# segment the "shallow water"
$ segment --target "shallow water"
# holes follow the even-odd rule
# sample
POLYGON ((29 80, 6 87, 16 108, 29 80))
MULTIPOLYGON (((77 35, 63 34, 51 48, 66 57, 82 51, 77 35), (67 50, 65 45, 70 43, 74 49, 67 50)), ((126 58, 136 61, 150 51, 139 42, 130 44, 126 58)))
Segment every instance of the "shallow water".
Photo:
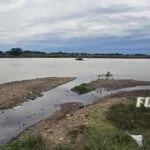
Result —
POLYGON ((77 78, 76 80, 60 86, 47 92, 45 92, 43 96, 36 99, 37 100, 22 103, 22 105, 17 106, 11 109, 3 110, 5 111, 0 111, 0 144, 4 144, 10 141, 14 137, 15 137, 20 133, 30 126, 35 124, 41 120, 53 114, 53 113, 60 108, 55 105, 67 102, 81 102, 85 104, 92 103, 94 101, 111 94, 114 94, 121 91, 127 91, 145 89, 150 89, 150 86, 144 86, 140 87, 128 88, 117 90, 107 92, 106 90, 101 93, 96 91, 87 94, 81 95, 77 95, 69 90, 76 85, 81 84, 79 83, 89 82, 96 79, 98 74, 106 73, 108 70, 115 75, 116 78, 120 78, 146 80, 150 80, 149 72, 148 67, 150 63, 150 60, 136 60, 114 59, 85 59, 85 61, 76 61, 73 59, 35 59, 0 59, 0 72, 1 70, 0 79, 0 83, 9 82, 11 81, 29 79, 38 77, 53 76, 76 76, 77 78), (4 66, 1 65, 4 64, 4 66))
MULTIPOLYGON (((66 84, 60 86, 56 88, 44 93, 43 97, 40 97, 35 100, 27 102, 22 103, 22 105, 17 106, 11 109, 3 110, 5 111, 0 111, 0 144, 5 144, 18 135, 23 131, 29 127, 37 123, 41 120, 48 117, 53 114, 56 110, 59 110, 59 107, 56 107, 56 104, 61 104, 67 102, 81 102, 84 104, 89 104, 99 99, 109 95, 117 93, 123 91, 130 91, 137 90, 150 89, 150 86, 143 86, 130 88, 118 89, 120 90, 106 91, 98 92, 97 90, 86 94, 80 95, 78 95, 70 91, 70 88, 81 83, 81 80, 77 79, 76 80, 66 84)), ((92 78, 85 81, 86 82, 93 79, 93 76, 92 78)))
POLYGON ((95 79, 92 75, 92 77, 86 78, 79 78, 73 81, 63 85, 44 93, 42 97, 39 97, 35 100, 30 100, 29 102, 25 102, 20 105, 13 108, 2 111, 0 111, 0 144, 4 144, 8 142, 14 137, 15 137, 24 130, 32 125, 36 124, 36 123, 45 118, 46 118, 54 113, 53 112, 60 109, 60 107, 56 107, 56 104, 61 104, 67 102, 81 102, 85 101, 92 99, 96 99, 92 95, 88 95, 80 96, 70 91, 70 90, 74 85, 78 85, 82 82, 87 82, 91 80, 96 80, 96 76, 95 79))

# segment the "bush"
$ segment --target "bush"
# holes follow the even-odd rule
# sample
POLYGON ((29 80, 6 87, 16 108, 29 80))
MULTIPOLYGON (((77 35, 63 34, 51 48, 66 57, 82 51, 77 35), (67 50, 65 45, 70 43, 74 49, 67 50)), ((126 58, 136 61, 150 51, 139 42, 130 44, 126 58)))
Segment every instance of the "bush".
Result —
POLYGON ((78 86, 76 86, 70 90, 79 94, 82 94, 87 93, 93 90, 89 87, 89 85, 85 83, 82 84, 78 86))
POLYGON ((119 104, 111 106, 109 110, 107 112, 106 118, 111 121, 114 125, 121 129, 126 130, 146 129, 146 130, 150 129, 150 119, 147 118, 150 118, 150 109, 146 108, 136 108, 136 104, 133 101, 127 104, 119 104))

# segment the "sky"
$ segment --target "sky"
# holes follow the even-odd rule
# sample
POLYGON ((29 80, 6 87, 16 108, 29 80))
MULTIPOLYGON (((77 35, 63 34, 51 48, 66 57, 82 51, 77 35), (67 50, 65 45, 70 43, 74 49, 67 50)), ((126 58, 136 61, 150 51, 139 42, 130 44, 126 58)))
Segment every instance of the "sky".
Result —
POLYGON ((37 50, 50 52, 53 51, 80 52, 88 52, 109 53, 107 52, 116 53, 150 53, 150 0, 0 0, 0 50, 8 50, 13 47, 20 47, 26 50, 37 50))

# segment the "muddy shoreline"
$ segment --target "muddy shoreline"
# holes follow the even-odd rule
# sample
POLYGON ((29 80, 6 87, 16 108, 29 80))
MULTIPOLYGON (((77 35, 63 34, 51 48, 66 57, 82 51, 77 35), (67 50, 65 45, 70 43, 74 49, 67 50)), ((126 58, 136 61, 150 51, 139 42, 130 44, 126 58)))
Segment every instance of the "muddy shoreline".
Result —
MULTIPOLYGON (((93 105, 97 105, 102 104, 105 106, 106 103, 109 104, 113 103, 112 99, 122 99, 122 100, 130 98, 134 98, 137 96, 146 96, 150 95, 150 90, 135 90, 137 91, 125 92, 121 92, 117 94, 111 95, 101 99, 89 105, 84 106, 82 103, 74 102, 67 102, 60 105, 60 110, 56 112, 52 115, 46 119, 42 120, 34 126, 30 127, 19 136, 16 138, 21 138, 29 134, 37 135, 38 134, 42 135, 46 141, 46 142, 51 143, 56 143, 67 142, 66 135, 65 135, 68 131, 69 127, 71 129, 77 126, 89 124, 88 123, 86 119, 87 115, 87 110, 89 110, 93 105)), ((91 82, 95 84, 97 83, 96 88, 102 87, 102 85, 100 85, 100 82, 103 82, 103 86, 107 91, 118 88, 137 86, 144 85, 150 85, 150 82, 143 81, 129 80, 116 80, 112 79, 110 80, 104 80, 98 82, 94 81, 91 82)), ((73 80, 73 78, 64 78, 60 80, 62 81, 60 82, 64 82, 64 79, 65 79, 66 82, 73 80)), ((11 83, 10 83, 6 83, 8 87, 9 84, 11 85, 11 83)), ((44 83, 45 86, 45 82, 48 82, 46 80, 44 83)), ((42 89, 43 87, 43 83, 41 88, 42 89)), ((15 137, 13 140, 16 139, 15 137)), ((59 78, 54 78, 57 79, 59 78)))
POLYGON ((129 80, 122 79, 116 80, 118 79, 111 79, 108 78, 104 79, 98 79, 89 83, 84 83, 76 86, 71 89, 72 91, 77 93, 81 95, 87 93, 91 92, 98 89, 106 89, 104 90, 109 91, 117 89, 126 88, 139 86, 143 86, 150 85, 150 81, 142 81, 127 79, 129 80))
POLYGON ((59 78, 55 77, 48 77, 44 78, 39 78, 31 80, 16 81, 14 82, 1 84, 0 87, 0 109, 4 109, 11 108, 15 106, 20 104, 25 101, 37 99, 35 98, 42 96, 42 93, 52 89, 52 88, 56 88, 58 86, 66 83, 75 79, 76 78, 66 77, 59 78))
POLYGON ((141 86, 150 85, 150 81, 144 81, 129 79, 98 79, 98 80, 90 82, 89 84, 92 90, 93 87, 93 89, 104 88, 109 91, 111 90, 124 88, 131 87, 141 86))
POLYGON ((69 131, 79 126, 86 125, 88 125, 88 119, 87 121, 88 112, 92 110, 95 106, 98 107, 102 107, 106 109, 112 105, 114 104, 121 103, 125 103, 131 99, 136 101, 136 97, 139 96, 146 96, 150 95, 150 90, 135 90, 137 91, 125 92, 121 92, 117 94, 111 95, 94 102, 93 103, 88 105, 84 105, 81 103, 76 102, 72 103, 65 103, 60 105, 61 107, 62 108, 53 115, 48 118, 41 121, 37 124, 32 127, 28 128, 29 129, 24 132, 23 132, 19 138, 23 138, 29 135, 34 136, 36 136, 40 134, 45 139, 48 146, 49 146, 61 143, 65 144, 69 142, 68 135, 67 136, 68 131, 69 131))

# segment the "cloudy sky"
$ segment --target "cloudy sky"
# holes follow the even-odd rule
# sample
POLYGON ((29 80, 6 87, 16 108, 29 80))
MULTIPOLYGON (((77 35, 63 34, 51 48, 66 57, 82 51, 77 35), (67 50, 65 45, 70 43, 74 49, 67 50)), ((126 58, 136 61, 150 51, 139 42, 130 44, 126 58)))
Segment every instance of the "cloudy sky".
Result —
POLYGON ((53 51, 76 51, 99 52, 120 52, 135 53, 133 52, 142 53, 150 53, 150 1, 148 0, 87 0, 0 0, 0 50, 6 50, 12 47, 21 47, 24 49, 32 50, 53 51))

